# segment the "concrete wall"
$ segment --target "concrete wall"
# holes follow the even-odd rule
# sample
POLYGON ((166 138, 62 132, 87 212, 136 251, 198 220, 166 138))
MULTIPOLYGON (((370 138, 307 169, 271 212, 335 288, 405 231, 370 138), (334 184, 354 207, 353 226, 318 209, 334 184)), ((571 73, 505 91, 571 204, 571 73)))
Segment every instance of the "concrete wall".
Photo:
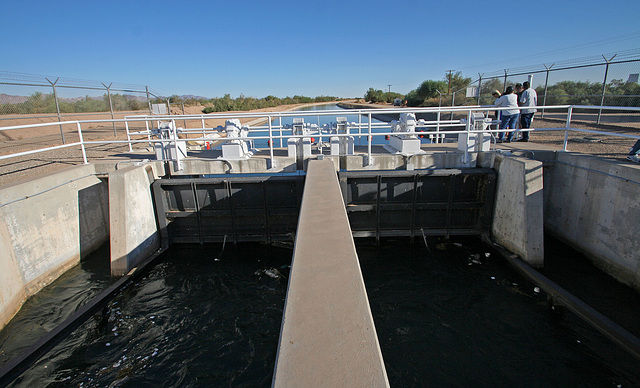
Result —
POLYGON ((586 254, 596 265, 622 282, 640 291, 640 166, 578 154, 558 152, 554 163, 545 169, 545 227, 548 231, 586 254))
POLYGON ((499 244, 519 255, 525 261, 534 267, 542 267, 544 263, 543 195, 543 170, 542 163, 538 161, 524 158, 494 154, 490 154, 490 160, 484 160, 485 163, 491 164, 498 173, 492 229, 493 239, 499 244))
POLYGON ((94 165, 84 165, 73 167, 36 179, 0 187, 0 327, 4 326, 20 308, 23 302, 68 269, 77 264, 81 258, 108 240, 109 231, 108 218, 107 185, 95 175, 94 165))
POLYGON ((109 220, 111 232, 110 237, 111 272, 112 276, 121 276, 126 274, 142 260, 146 258, 160 247, 160 240, 156 220, 151 185, 155 179, 154 164, 129 167, 109 173, 109 220))

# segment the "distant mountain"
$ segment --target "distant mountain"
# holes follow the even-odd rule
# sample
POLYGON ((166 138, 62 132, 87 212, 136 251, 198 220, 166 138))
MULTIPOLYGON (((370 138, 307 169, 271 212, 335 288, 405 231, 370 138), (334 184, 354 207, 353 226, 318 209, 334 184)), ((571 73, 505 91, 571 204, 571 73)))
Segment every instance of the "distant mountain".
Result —
POLYGON ((17 104, 25 102, 28 98, 29 97, 22 96, 8 95, 4 93, 0 93, 0 104, 17 104))
POLYGON ((182 98, 184 100, 189 99, 202 100, 200 99, 208 100, 211 98, 207 97, 193 95, 182 95, 178 97, 182 98))

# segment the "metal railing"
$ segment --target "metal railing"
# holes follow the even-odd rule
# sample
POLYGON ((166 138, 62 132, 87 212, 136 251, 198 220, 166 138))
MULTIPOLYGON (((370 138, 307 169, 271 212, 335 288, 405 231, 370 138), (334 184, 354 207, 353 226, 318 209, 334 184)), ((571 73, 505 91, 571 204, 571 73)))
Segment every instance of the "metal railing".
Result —
MULTIPOLYGON (((508 131, 504 129, 492 128, 481 130, 472 129, 472 113, 482 112, 486 116, 493 112, 509 109, 490 106, 465 106, 459 107, 425 108, 365 109, 343 110, 270 112, 219 114, 148 116, 128 116, 123 119, 103 120, 85 120, 0 127, 0 132, 10 130, 36 128, 61 125, 75 125, 79 138, 77 142, 4 155, 0 155, 0 160, 14 158, 67 148, 80 147, 83 163, 88 163, 86 149, 88 145, 109 144, 128 144, 129 151, 133 151, 133 145, 140 143, 163 143, 169 147, 172 143, 176 148, 178 142, 212 141, 207 135, 217 132, 218 128, 205 126, 205 120, 216 119, 251 119, 250 136, 229 138, 224 141, 239 140, 250 141, 252 145, 261 140, 266 140, 268 145, 260 150, 268 149, 270 161, 274 166, 274 152, 276 140, 282 148, 284 140, 292 138, 307 138, 317 135, 321 144, 324 137, 344 137, 351 136, 366 140, 368 164, 371 165, 373 144, 384 144, 384 140, 373 140, 401 134, 428 137, 435 143, 441 142, 444 136, 463 134, 472 135, 482 133, 490 133, 495 147, 495 133, 508 131), (291 129, 282 124, 282 119, 326 116, 335 117, 358 115, 358 122, 349 123, 352 131, 347 134, 324 133, 320 131, 301 135, 294 135, 291 129), (109 140, 85 141, 83 134, 87 130, 82 127, 94 123, 119 123, 124 123, 127 134, 127 140, 109 140), (374 117, 384 115, 397 115, 402 112, 435 116, 435 120, 421 120, 414 132, 392 132, 390 122, 374 122, 374 117), (187 122, 197 121, 199 125, 189 128, 174 128, 174 139, 154 139, 150 129, 160 121, 173 121, 177 120, 187 122), (129 132, 129 124, 144 122, 147 131, 129 132), (441 119, 444 112, 451 116, 448 120, 441 119), (188 138, 178 138, 178 133, 186 134, 188 138), (189 139, 188 135, 202 135, 189 139), (140 135, 143 139, 134 139, 140 135)), ((587 129, 572 126, 572 115, 574 110, 589 111, 610 110, 640 113, 640 107, 621 107, 566 105, 538 106, 538 110, 543 109, 566 112, 565 125, 551 128, 535 128, 511 130, 513 132, 564 131, 563 151, 567 150, 569 132, 577 132, 635 139, 640 139, 640 135, 634 135, 587 129)), ((180 170, 181 157, 176 151, 176 162, 180 170)), ((465 163, 468 159, 469 151, 465 148, 465 163)))

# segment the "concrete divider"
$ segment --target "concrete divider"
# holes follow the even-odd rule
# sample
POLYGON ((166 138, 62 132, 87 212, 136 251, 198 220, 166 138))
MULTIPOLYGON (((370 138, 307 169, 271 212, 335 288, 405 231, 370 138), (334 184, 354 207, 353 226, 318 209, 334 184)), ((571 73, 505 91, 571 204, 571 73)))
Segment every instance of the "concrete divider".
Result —
POLYGON ((158 232, 152 195, 151 184, 155 181, 154 164, 129 167, 109 173, 109 206, 110 240, 111 272, 112 276, 121 276, 126 274, 142 260, 149 256, 160 247, 160 240, 158 232))
POLYGON ((295 243, 294 254, 273 381, 274 387, 385 387, 389 385, 369 304, 334 165, 331 160, 314 160, 309 162, 295 243))
POLYGON ((555 161, 545 171, 545 227, 548 231, 586 254, 594 264, 620 281, 640 291, 640 201, 640 166, 628 163, 566 152, 557 154, 555 161))
POLYGON ((495 154, 494 168, 498 173, 498 179, 496 191, 492 229, 493 238, 499 244, 519 255, 526 262, 535 267, 542 267, 544 263, 543 197, 543 167, 541 162, 529 159, 495 154))
POLYGON ((103 181, 96 177, 93 165, 74 166, 40 178, 0 187, 0 327, 4 326, 20 308, 25 300, 79 262, 80 258, 91 252, 108 240, 109 231, 108 218, 107 186, 103 181))

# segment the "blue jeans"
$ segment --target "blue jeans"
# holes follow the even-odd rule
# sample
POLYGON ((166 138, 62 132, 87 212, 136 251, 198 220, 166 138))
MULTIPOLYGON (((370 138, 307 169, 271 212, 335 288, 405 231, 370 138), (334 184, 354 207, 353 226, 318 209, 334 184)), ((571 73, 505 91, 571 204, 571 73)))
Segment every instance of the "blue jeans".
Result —
MULTIPOLYGON (((520 117, 520 122, 522 130, 523 129, 527 129, 531 127, 531 123, 533 119, 534 113, 522 113, 520 117)), ((529 131, 526 131, 522 132, 523 139, 528 140, 529 138, 529 131)))
MULTIPOLYGON (((503 113, 502 118, 501 125, 501 129, 505 129, 507 128, 511 129, 515 129, 517 121, 518 115, 520 114, 508 115, 507 115, 503 113)), ((513 136, 513 132, 508 132, 507 135, 507 141, 511 141, 513 136)), ((498 140, 502 141, 503 140, 504 132, 499 132, 498 135, 498 140)))

